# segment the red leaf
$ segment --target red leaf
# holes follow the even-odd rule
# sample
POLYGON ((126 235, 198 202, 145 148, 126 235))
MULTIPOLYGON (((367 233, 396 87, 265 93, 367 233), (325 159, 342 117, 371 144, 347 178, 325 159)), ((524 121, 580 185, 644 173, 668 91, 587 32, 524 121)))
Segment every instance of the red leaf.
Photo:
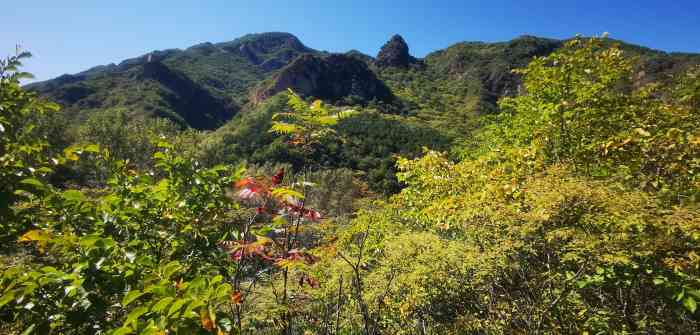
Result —
POLYGON ((319 221, 321 218, 321 214, 318 212, 314 210, 306 210, 304 214, 304 217, 311 221, 319 221))
POLYGON ((214 323, 209 316, 208 313, 205 312, 201 314, 201 323, 202 327, 208 331, 212 331, 214 328, 214 323))
POLYGON ((238 292, 238 291, 231 294, 231 301, 232 303, 237 305, 241 304, 242 300, 242 296, 241 292, 238 292))
POLYGON ((272 178, 272 185, 274 186, 279 185, 282 181, 284 177, 284 173, 285 173, 283 168, 280 168, 272 178))

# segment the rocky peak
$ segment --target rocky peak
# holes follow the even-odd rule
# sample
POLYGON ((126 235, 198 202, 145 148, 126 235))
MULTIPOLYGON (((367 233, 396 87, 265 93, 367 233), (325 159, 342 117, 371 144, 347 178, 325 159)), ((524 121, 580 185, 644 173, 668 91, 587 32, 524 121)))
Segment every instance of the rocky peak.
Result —
POLYGON ((416 60, 409 53, 409 48, 406 42, 400 35, 396 34, 388 42, 383 45, 378 54, 375 61, 375 65, 382 67, 407 67, 416 60))
POLYGON ((237 50, 241 51, 245 49, 251 52, 258 53, 267 53, 276 51, 282 49, 288 49, 300 52, 306 52, 310 51, 297 37, 292 34, 286 33, 278 33, 269 33, 249 34, 230 42, 219 43, 219 46, 232 51, 237 50))
POLYGON ((242 56, 251 63, 261 68, 267 72, 277 70, 286 65, 301 54, 312 53, 316 51, 307 47, 295 36, 289 33, 273 32, 267 33, 249 34, 233 41, 220 43, 215 45, 223 50, 237 54, 242 56))
POLYGON ((353 97, 362 101, 379 100, 387 101, 392 100, 393 96, 388 88, 369 68, 366 63, 356 58, 341 54, 332 54, 325 57, 308 54, 301 56, 281 70, 273 79, 271 84, 255 92, 254 101, 259 102, 277 93, 285 91, 290 88, 305 97, 313 97, 325 100, 336 101, 349 97, 353 97))

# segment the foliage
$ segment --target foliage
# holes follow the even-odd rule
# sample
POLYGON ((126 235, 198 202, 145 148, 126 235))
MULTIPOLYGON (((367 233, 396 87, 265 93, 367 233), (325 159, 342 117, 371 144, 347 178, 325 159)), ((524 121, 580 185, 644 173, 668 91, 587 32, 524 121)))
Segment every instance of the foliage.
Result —
MULTIPOLYGON (((229 286, 222 286, 214 277, 227 275, 229 269, 215 242, 233 228, 226 214, 237 207, 225 197, 224 187, 237 177, 226 172, 231 170, 221 166, 204 170, 193 162, 173 155, 169 144, 161 143, 161 151, 154 154, 158 174, 138 174, 122 161, 113 162, 107 188, 97 190, 58 190, 48 186, 42 198, 21 205, 32 209, 32 228, 16 239, 29 247, 27 255, 3 266, 3 317, 6 322, 13 321, 42 333, 82 333, 90 330, 101 334, 118 327, 117 333, 127 333, 137 329, 200 329, 199 316, 206 308, 221 315, 218 303, 228 301, 229 286), (192 322, 180 323, 180 316, 192 322)), ((76 153, 106 155, 106 151, 89 148, 84 150, 66 151, 65 161, 77 160, 76 153)))
MULTIPOLYGON (((604 48, 601 40, 574 39, 561 51, 547 57, 534 60, 527 68, 520 71, 525 78, 526 95, 502 101, 502 107, 507 111, 518 111, 517 115, 505 114, 504 118, 510 126, 505 129, 505 137, 517 143, 530 144, 540 160, 547 164, 551 162, 571 162, 575 168, 588 175, 600 177, 613 176, 618 180, 650 192, 658 192, 669 201, 676 203, 690 200, 696 203, 698 194, 697 174, 699 150, 693 142, 697 135, 698 114, 692 105, 692 93, 685 94, 688 99, 668 102, 658 99, 661 89, 652 84, 629 93, 633 67, 618 47, 604 48)), ((672 91, 692 90, 693 72, 689 72, 672 91)), ((670 92, 671 97, 683 94, 670 92)))
POLYGON ((40 178, 52 172, 52 166, 46 154, 48 144, 46 139, 41 137, 32 121, 41 116, 59 110, 57 105, 38 98, 36 94, 27 92, 20 87, 19 80, 31 76, 19 70, 22 60, 31 56, 28 52, 20 52, 19 47, 16 55, 0 61, 0 227, 2 231, 0 240, 5 246, 8 242, 7 237, 11 238, 25 228, 24 226, 15 226, 7 223, 17 220, 21 220, 22 210, 13 208, 16 203, 25 199, 31 195, 20 190, 42 191, 45 186, 40 178))
MULTIPOLYGON (((604 38, 578 38, 565 42, 558 51, 540 53, 550 42, 526 38, 504 46, 466 45, 428 59, 427 69, 417 65, 401 72, 382 71, 398 86, 434 82, 439 97, 457 81, 433 82, 431 65, 460 77, 460 64, 484 60, 507 49, 514 62, 489 61, 496 74, 520 60, 522 52, 539 56, 512 75, 522 75, 522 93, 499 101, 500 114, 470 117, 469 127, 448 135, 429 114, 418 91, 398 95, 417 112, 389 115, 367 107, 343 116, 345 108, 305 101, 293 94, 273 98, 211 134, 181 133, 171 122, 141 119, 127 111, 107 110, 91 115, 86 123, 74 128, 78 143, 64 148, 45 138, 56 130, 45 124, 55 107, 19 87, 21 54, 0 63, 1 182, 4 201, 0 287, 0 331, 4 333, 79 334, 239 334, 243 333, 330 334, 695 333, 700 329, 697 304, 700 297, 700 218, 698 69, 687 70, 664 82, 639 81, 638 64, 628 54, 654 54, 648 50, 633 50, 604 38), (100 182, 55 181, 65 170, 97 175, 100 182), (396 192, 390 197, 378 197, 367 188, 396 192), (460 160, 431 149, 448 150, 460 160), (218 165, 221 161, 251 165, 218 165), (450 62, 430 65, 443 57, 450 62)), ((465 94, 437 107, 461 109, 465 94)))
POLYGON ((310 150, 315 145, 320 144, 319 140, 335 133, 334 129, 330 127, 337 125, 340 120, 351 116, 357 112, 350 110, 335 112, 323 105, 322 101, 316 100, 309 106, 295 93, 289 88, 289 98, 288 103, 292 110, 291 112, 273 114, 272 118, 273 120, 270 131, 291 137, 290 144, 301 146, 304 150, 310 150))
MULTIPOLYGON (((200 145, 201 151, 198 156, 200 160, 208 164, 215 164, 225 157, 225 162, 232 162, 236 158, 244 158, 248 164, 262 165, 271 163, 290 164, 293 170, 298 171, 304 166, 325 169, 345 168, 355 170, 364 174, 363 178, 374 192, 384 194, 398 192, 400 186, 394 175, 394 155, 398 154, 408 157, 414 157, 422 152, 423 146, 438 150, 446 150, 451 143, 451 139, 414 118, 382 114, 374 110, 355 108, 356 113, 342 116, 336 125, 325 131, 329 136, 320 142, 316 139, 309 138, 307 143, 315 143, 305 149, 301 146, 289 147, 289 138, 270 132, 273 123, 272 116, 287 110, 289 100, 287 94, 275 96, 260 106, 256 110, 237 115, 234 121, 205 137, 200 145)), ((337 110, 332 106, 321 105, 334 116, 337 110)))
POLYGON ((601 39, 572 39, 562 50, 535 60, 523 71, 526 94, 502 101, 504 112, 479 132, 473 144, 465 147, 462 161, 456 163, 431 150, 422 159, 399 159, 397 177, 408 186, 388 201, 361 213, 347 228, 339 228, 335 254, 357 260, 358 268, 337 256, 323 261, 329 280, 321 282, 321 301, 343 301, 354 310, 337 324, 346 329, 362 329, 358 318, 366 314, 374 328, 363 333, 689 333, 697 330, 697 297, 700 281, 697 252, 698 220, 695 171, 699 152, 692 142, 698 125, 697 110, 688 100, 667 98, 688 95, 696 81, 693 73, 679 79, 679 87, 631 87, 631 66, 621 50, 601 39), (342 276, 385 285, 364 286, 361 292, 339 296, 342 276), (615 138, 628 147, 607 144, 615 138), (648 185, 650 180, 657 181, 660 186, 648 185))
POLYGON ((176 124, 167 119, 161 118, 151 118, 141 119, 130 117, 126 111, 121 109, 109 110, 110 109, 93 113, 77 130, 76 138, 74 142, 82 144, 95 143, 108 150, 113 159, 128 161, 140 170, 152 167, 154 163, 152 159, 154 153, 158 151, 157 144, 161 139, 166 138, 178 149, 178 153, 184 156, 193 156, 196 149, 196 143, 202 134, 192 129, 182 131, 176 124))

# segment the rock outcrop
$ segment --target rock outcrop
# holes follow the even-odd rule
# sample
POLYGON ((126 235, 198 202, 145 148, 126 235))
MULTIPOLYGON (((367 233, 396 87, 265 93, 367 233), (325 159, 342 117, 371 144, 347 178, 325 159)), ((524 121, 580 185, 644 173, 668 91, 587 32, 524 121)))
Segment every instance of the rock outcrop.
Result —
POLYGON ((278 74, 273 77, 272 83, 255 92, 254 101, 258 102, 290 88, 302 96, 311 97, 332 101, 337 101, 347 97, 360 102, 367 102, 373 100, 389 101, 393 99, 393 95, 388 88, 369 68, 366 63, 354 57, 341 54, 334 54, 324 57, 307 54, 300 57, 282 69, 278 74))
POLYGON ((250 34, 231 42, 227 42, 218 44, 219 47, 230 52, 237 53, 253 64, 259 66, 265 71, 273 71, 281 68, 286 65, 301 54, 308 53, 313 53, 316 51, 307 47, 294 35, 287 33, 262 33, 260 34, 250 34))
POLYGON ((416 62, 416 59, 409 54, 409 47, 403 38, 397 34, 392 37, 380 50, 375 60, 375 64, 380 67, 407 67, 411 64, 416 62))

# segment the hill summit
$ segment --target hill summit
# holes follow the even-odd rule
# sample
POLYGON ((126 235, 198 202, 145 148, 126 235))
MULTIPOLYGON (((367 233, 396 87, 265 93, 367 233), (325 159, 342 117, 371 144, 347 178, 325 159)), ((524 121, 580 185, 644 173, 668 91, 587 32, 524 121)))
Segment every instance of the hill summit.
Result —
POLYGON ((409 54, 409 49, 408 45, 401 35, 396 34, 387 42, 381 48, 376 58, 375 64, 380 67, 406 67, 417 60, 409 54))

